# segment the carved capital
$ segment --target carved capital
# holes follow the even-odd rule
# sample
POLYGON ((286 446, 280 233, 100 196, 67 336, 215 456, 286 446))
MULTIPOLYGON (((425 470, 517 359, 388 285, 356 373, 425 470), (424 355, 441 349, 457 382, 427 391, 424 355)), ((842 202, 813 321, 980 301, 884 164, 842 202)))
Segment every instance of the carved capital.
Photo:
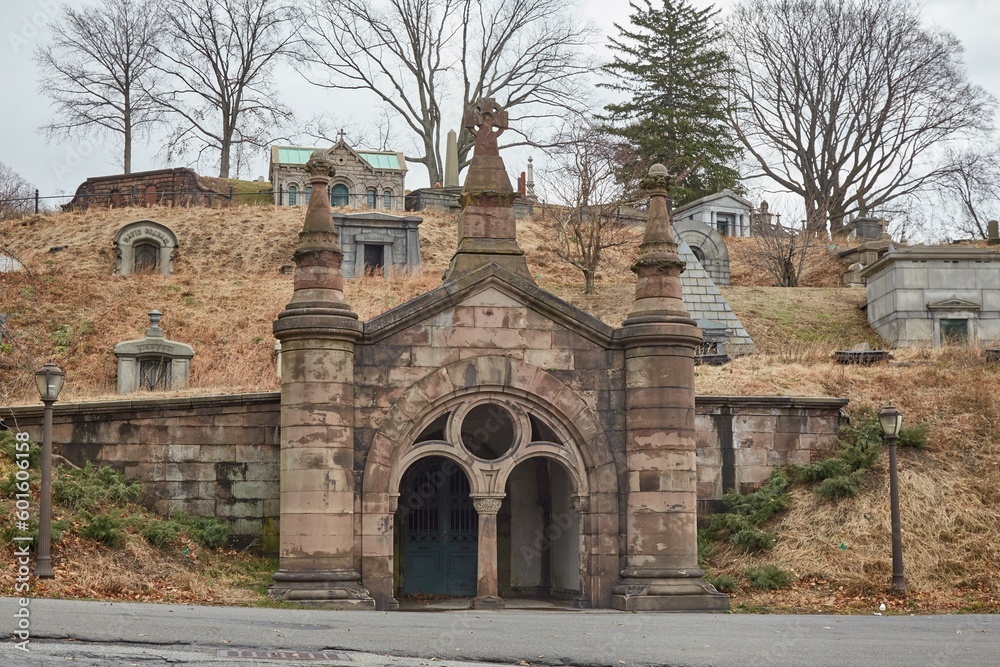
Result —
POLYGON ((394 513, 398 510, 399 497, 398 495, 391 495, 389 499, 389 513, 394 513))
POLYGON ((336 172, 332 155, 331 150, 318 150, 313 152, 310 158, 306 163, 305 168, 311 175, 314 179, 327 181, 334 176, 336 172))
POLYGON ((502 504, 502 498, 475 498, 473 501, 473 505, 479 514, 495 514, 499 512, 502 504))
POLYGON ((591 509, 590 495, 577 495, 573 497, 573 507, 580 513, 589 513, 591 509))
POLYGON ((648 175, 641 179, 640 183, 640 187, 648 192, 653 196, 664 196, 670 188, 672 184, 669 173, 664 165, 660 164, 654 164, 649 170, 648 175))

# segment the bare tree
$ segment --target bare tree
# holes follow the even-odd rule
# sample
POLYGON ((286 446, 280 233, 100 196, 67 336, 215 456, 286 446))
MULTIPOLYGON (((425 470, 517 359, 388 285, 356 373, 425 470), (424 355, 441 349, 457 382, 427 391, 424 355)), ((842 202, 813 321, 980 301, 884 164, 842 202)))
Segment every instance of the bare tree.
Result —
POLYGON ((0 220, 21 216, 34 211, 34 188, 16 172, 5 164, 0 163, 0 220))
POLYGON ((98 0, 97 4, 80 8, 64 5, 61 19, 51 25, 53 40, 51 44, 36 51, 35 60, 45 74, 40 84, 40 91, 51 99, 55 107, 56 119, 42 128, 49 138, 108 134, 120 140, 123 146, 122 164, 124 173, 131 173, 133 140, 144 135, 162 116, 151 95, 157 84, 156 76, 158 5, 150 0, 98 0))
POLYGON ((810 248, 815 242, 817 224, 811 224, 804 218, 799 224, 783 225, 781 221, 781 213, 774 213, 769 210, 766 202, 762 202, 761 208, 752 214, 752 236, 755 248, 748 255, 747 259, 749 264, 769 274, 775 281, 777 287, 798 287, 805 268, 810 248))
POLYGON ((206 151, 219 151, 219 177, 228 178, 237 146, 264 147, 270 142, 270 130, 291 118, 291 112, 278 102, 271 80, 272 67, 288 50, 295 31, 291 29, 289 13, 282 0, 166 0, 160 69, 164 75, 164 88, 156 97, 174 119, 174 129, 168 142, 167 158, 185 153, 194 147, 199 160, 206 151))
POLYGON ((619 215, 626 190, 617 177, 621 164, 621 147, 599 127, 587 124, 562 133, 559 142, 561 146, 553 152, 553 163, 542 179, 549 199, 555 206, 549 209, 556 232, 556 252, 558 256, 582 272, 585 280, 584 294, 595 294, 595 277, 605 249, 625 245, 630 241, 629 226, 619 215))
POLYGON ((1000 216, 1000 146, 990 145, 981 149, 970 148, 952 153, 949 161, 953 166, 940 180, 938 191, 943 206, 938 209, 939 216, 943 208, 946 218, 950 218, 950 224, 946 223, 950 229, 971 237, 983 239, 988 238, 988 221, 1000 216))
POLYGON ((443 180, 444 166, 441 141, 447 114, 452 119, 450 127, 459 129, 460 166, 466 166, 473 143, 472 134, 459 127, 465 110, 480 98, 494 98, 518 119, 509 130, 520 138, 510 144, 549 145, 543 134, 552 119, 562 117, 568 109, 583 112, 579 84, 582 75, 594 69, 590 60, 579 55, 591 32, 570 13, 571 4, 563 0, 312 0, 307 32, 298 54, 304 76, 314 84, 333 89, 370 91, 398 116, 417 139, 417 151, 406 160, 426 165, 431 183, 443 180), (448 96, 460 96, 446 115, 442 109, 448 96))
POLYGON ((827 216, 833 233, 841 231, 845 216, 865 206, 876 209, 896 197, 914 192, 948 172, 949 166, 936 160, 938 151, 950 142, 988 128, 996 102, 986 91, 968 82, 962 60, 963 47, 954 35, 922 25, 918 9, 908 0, 745 0, 728 19, 734 63, 732 91, 736 108, 732 120, 738 135, 765 175, 803 198, 807 217, 818 228, 825 228, 827 216))

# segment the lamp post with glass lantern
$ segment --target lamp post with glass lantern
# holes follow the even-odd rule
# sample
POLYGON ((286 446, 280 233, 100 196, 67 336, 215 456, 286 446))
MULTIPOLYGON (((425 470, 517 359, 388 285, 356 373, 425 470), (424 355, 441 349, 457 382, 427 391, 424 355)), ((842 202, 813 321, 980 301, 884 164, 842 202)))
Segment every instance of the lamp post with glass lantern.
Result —
POLYGON ((53 406, 63 386, 64 374, 55 364, 49 362, 36 371, 35 375, 37 388, 44 406, 40 502, 39 531, 39 541, 36 562, 35 575, 40 578, 54 578, 50 555, 51 537, 51 484, 52 452, 52 416, 53 406))
POLYGON ((879 414, 879 421, 889 452, 890 495, 892 531, 892 557, 893 565, 892 588, 903 593, 907 590, 903 572, 900 511, 896 451, 896 443, 901 429, 902 419, 902 413, 890 402, 879 414))

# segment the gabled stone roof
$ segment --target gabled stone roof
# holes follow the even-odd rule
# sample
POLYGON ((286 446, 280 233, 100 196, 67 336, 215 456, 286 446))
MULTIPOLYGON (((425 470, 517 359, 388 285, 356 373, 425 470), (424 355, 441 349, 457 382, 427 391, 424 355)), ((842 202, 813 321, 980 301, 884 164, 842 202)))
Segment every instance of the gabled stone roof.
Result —
POLYGON ((490 263, 442 284, 438 287, 364 323, 364 342, 375 342, 396 332, 424 321, 445 310, 459 305, 465 299, 488 288, 493 287, 535 311, 590 340, 605 347, 611 347, 616 330, 592 315, 560 299, 527 280, 496 264, 490 263))
POLYGON ((685 241, 678 239, 678 254, 686 264, 685 270, 681 275, 683 301, 692 319, 699 321, 699 326, 704 327, 717 323, 732 331, 727 340, 725 352, 731 356, 754 353, 756 348, 754 343, 726 300, 700 263, 685 241))

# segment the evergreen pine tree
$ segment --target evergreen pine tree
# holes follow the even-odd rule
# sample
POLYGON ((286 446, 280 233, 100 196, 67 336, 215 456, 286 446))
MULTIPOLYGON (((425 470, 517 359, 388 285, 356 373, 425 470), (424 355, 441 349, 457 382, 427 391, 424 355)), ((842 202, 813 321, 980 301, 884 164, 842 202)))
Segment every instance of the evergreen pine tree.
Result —
POLYGON ((741 152, 728 122, 728 105, 724 78, 729 66, 728 56, 718 46, 720 34, 714 19, 719 12, 712 7, 697 10, 685 0, 662 0, 662 9, 654 8, 650 0, 644 0, 644 6, 631 1, 630 26, 614 25, 620 34, 609 41, 615 58, 601 69, 611 78, 602 87, 630 95, 632 99, 607 105, 603 117, 609 132, 620 137, 630 146, 635 158, 622 167, 621 180, 632 183, 654 163, 663 163, 675 177, 693 167, 688 175, 671 192, 677 206, 726 188, 740 190, 737 171, 732 166, 741 152))

